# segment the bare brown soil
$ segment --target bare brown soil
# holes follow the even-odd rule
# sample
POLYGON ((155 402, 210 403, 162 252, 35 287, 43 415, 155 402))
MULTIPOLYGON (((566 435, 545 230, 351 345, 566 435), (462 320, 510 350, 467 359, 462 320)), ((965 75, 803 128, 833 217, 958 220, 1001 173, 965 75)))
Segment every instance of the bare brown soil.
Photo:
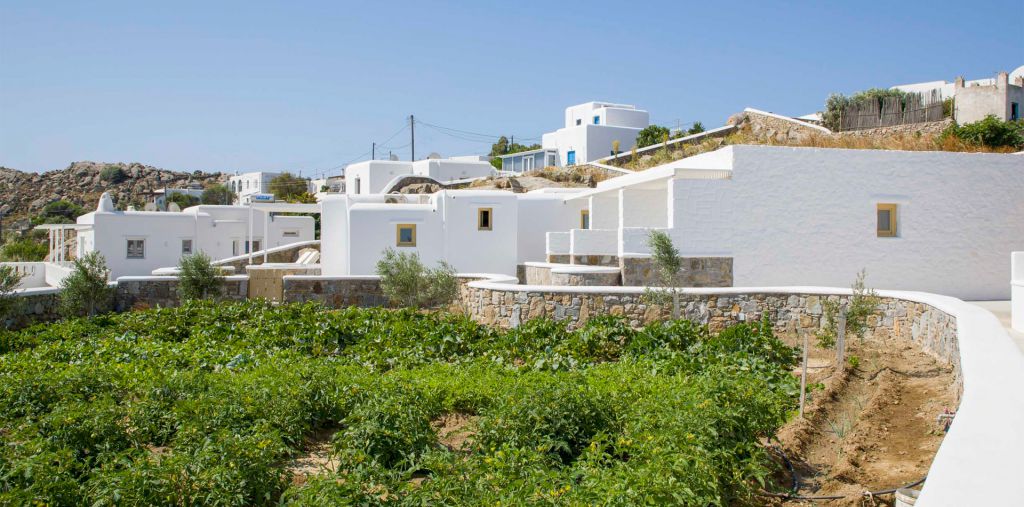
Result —
MULTIPOLYGON (((834 352, 818 349, 812 342, 808 373, 808 400, 804 418, 796 418, 781 429, 778 435, 785 453, 793 463, 800 480, 799 494, 803 496, 848 495, 846 499, 827 502, 792 502, 788 505, 870 505, 892 503, 892 495, 865 499, 864 492, 888 489, 907 484, 924 477, 944 436, 943 423, 936 420, 945 410, 956 410, 957 394, 952 368, 938 361, 915 346, 900 340, 854 340, 848 345, 847 368, 841 369, 834 367, 834 352)), ((790 485, 792 477, 781 478, 780 484, 790 485)))
POLYGON ((475 423, 478 417, 476 416, 457 412, 445 414, 431 421, 431 425, 434 429, 440 443, 453 451, 468 451, 472 443, 472 438, 475 433, 475 423))
POLYGON ((331 440, 338 428, 324 428, 307 437, 302 454, 291 461, 286 469, 292 474, 292 482, 296 485, 301 485, 306 483, 310 477, 323 474, 332 474, 337 472, 339 464, 337 459, 333 458, 331 440))

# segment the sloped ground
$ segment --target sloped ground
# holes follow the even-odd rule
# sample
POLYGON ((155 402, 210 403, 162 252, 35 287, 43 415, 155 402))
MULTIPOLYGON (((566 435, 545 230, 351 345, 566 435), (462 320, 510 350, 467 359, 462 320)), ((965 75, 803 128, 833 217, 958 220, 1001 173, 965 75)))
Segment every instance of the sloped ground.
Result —
MULTIPOLYGON (((925 476, 944 435, 943 422, 937 421, 937 416, 947 410, 956 410, 957 396, 952 369, 911 345, 898 340, 873 340, 860 342, 855 339, 847 351, 854 364, 842 372, 833 366, 832 351, 813 350, 809 364, 809 400, 804 420, 796 418, 779 431, 779 438, 799 477, 801 496, 849 495, 847 499, 830 501, 824 505, 864 505, 864 491, 878 491, 908 484, 925 476)), ((892 502, 893 496, 887 495, 866 502, 892 502)), ((822 505, 822 502, 791 502, 787 505, 822 505)), ((788 486, 793 478, 787 475, 779 481, 788 486)))

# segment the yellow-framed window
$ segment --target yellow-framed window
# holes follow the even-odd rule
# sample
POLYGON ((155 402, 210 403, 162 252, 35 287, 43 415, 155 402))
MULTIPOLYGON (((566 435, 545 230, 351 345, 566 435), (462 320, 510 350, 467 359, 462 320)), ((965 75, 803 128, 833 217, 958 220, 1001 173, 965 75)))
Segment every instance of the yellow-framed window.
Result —
POLYGON ((488 231, 493 230, 493 208, 478 208, 478 230, 483 230, 488 231))
POLYGON ((894 203, 878 203, 876 207, 877 225, 877 237, 897 237, 897 219, 898 205, 894 203))
POLYGON ((416 247, 416 224, 396 224, 396 246, 401 247, 416 247))
POLYGON ((580 229, 590 229, 590 214, 589 210, 581 210, 580 215, 580 229))

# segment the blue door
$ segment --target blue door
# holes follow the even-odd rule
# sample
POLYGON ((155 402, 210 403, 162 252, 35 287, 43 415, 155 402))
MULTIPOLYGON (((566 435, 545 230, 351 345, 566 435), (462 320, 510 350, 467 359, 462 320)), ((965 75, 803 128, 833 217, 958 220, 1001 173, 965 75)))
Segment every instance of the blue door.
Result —
POLYGON ((576 161, 575 151, 571 151, 567 152, 567 165, 575 165, 576 161))

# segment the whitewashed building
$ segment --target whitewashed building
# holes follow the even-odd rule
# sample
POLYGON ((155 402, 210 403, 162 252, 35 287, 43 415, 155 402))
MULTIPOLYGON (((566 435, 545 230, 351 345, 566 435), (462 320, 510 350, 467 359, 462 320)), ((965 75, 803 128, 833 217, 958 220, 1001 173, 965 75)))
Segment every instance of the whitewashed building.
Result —
POLYGON ((524 172, 549 166, 568 166, 586 163, 613 155, 614 142, 619 141, 619 152, 627 152, 635 146, 638 133, 649 125, 649 113, 632 105, 603 102, 590 102, 567 107, 564 114, 564 127, 542 136, 542 148, 501 156, 503 171, 524 172))
POLYGON ((248 204, 254 194, 268 194, 271 180, 284 173, 274 172, 249 172, 229 177, 227 187, 235 194, 236 204, 248 204))
POLYGON ((128 275, 148 275, 158 268, 176 266, 183 255, 204 252, 215 260, 249 253, 249 216, 253 217, 251 250, 255 251, 314 239, 314 218, 307 216, 278 216, 251 212, 248 206, 194 206, 179 212, 117 211, 108 193, 104 194, 95 210, 77 218, 76 256, 81 256, 98 250, 105 258, 113 279, 128 275), (264 216, 269 216, 269 221, 264 224, 264 216))
POLYGON ((370 275, 376 273, 376 264, 386 248, 418 253, 427 266, 443 260, 462 273, 481 272, 515 275, 519 263, 544 258, 546 232, 567 229, 579 225, 586 201, 565 201, 565 196, 577 193, 581 189, 545 189, 523 194, 492 190, 447 190, 429 195, 352 195, 327 196, 322 200, 321 261, 323 275, 327 276, 370 275))
POLYGON ((393 185, 407 176, 419 176, 429 178, 441 183, 448 183, 461 180, 489 177, 494 173, 494 167, 482 157, 469 156, 444 159, 432 158, 415 161, 370 160, 350 165, 345 169, 345 179, 344 192, 349 195, 368 195, 388 193, 393 185))
POLYGON ((566 201, 586 200, 590 215, 590 227, 547 233, 547 255, 577 260, 589 256, 625 264, 649 256, 647 238, 652 229, 665 230, 686 258, 731 259, 734 286, 848 286, 860 269, 866 269, 869 284, 882 288, 926 291, 973 300, 1009 299, 1009 253, 1024 250, 1024 158, 1016 154, 1001 154, 828 149, 736 145, 599 183, 595 189, 565 197, 566 201))

